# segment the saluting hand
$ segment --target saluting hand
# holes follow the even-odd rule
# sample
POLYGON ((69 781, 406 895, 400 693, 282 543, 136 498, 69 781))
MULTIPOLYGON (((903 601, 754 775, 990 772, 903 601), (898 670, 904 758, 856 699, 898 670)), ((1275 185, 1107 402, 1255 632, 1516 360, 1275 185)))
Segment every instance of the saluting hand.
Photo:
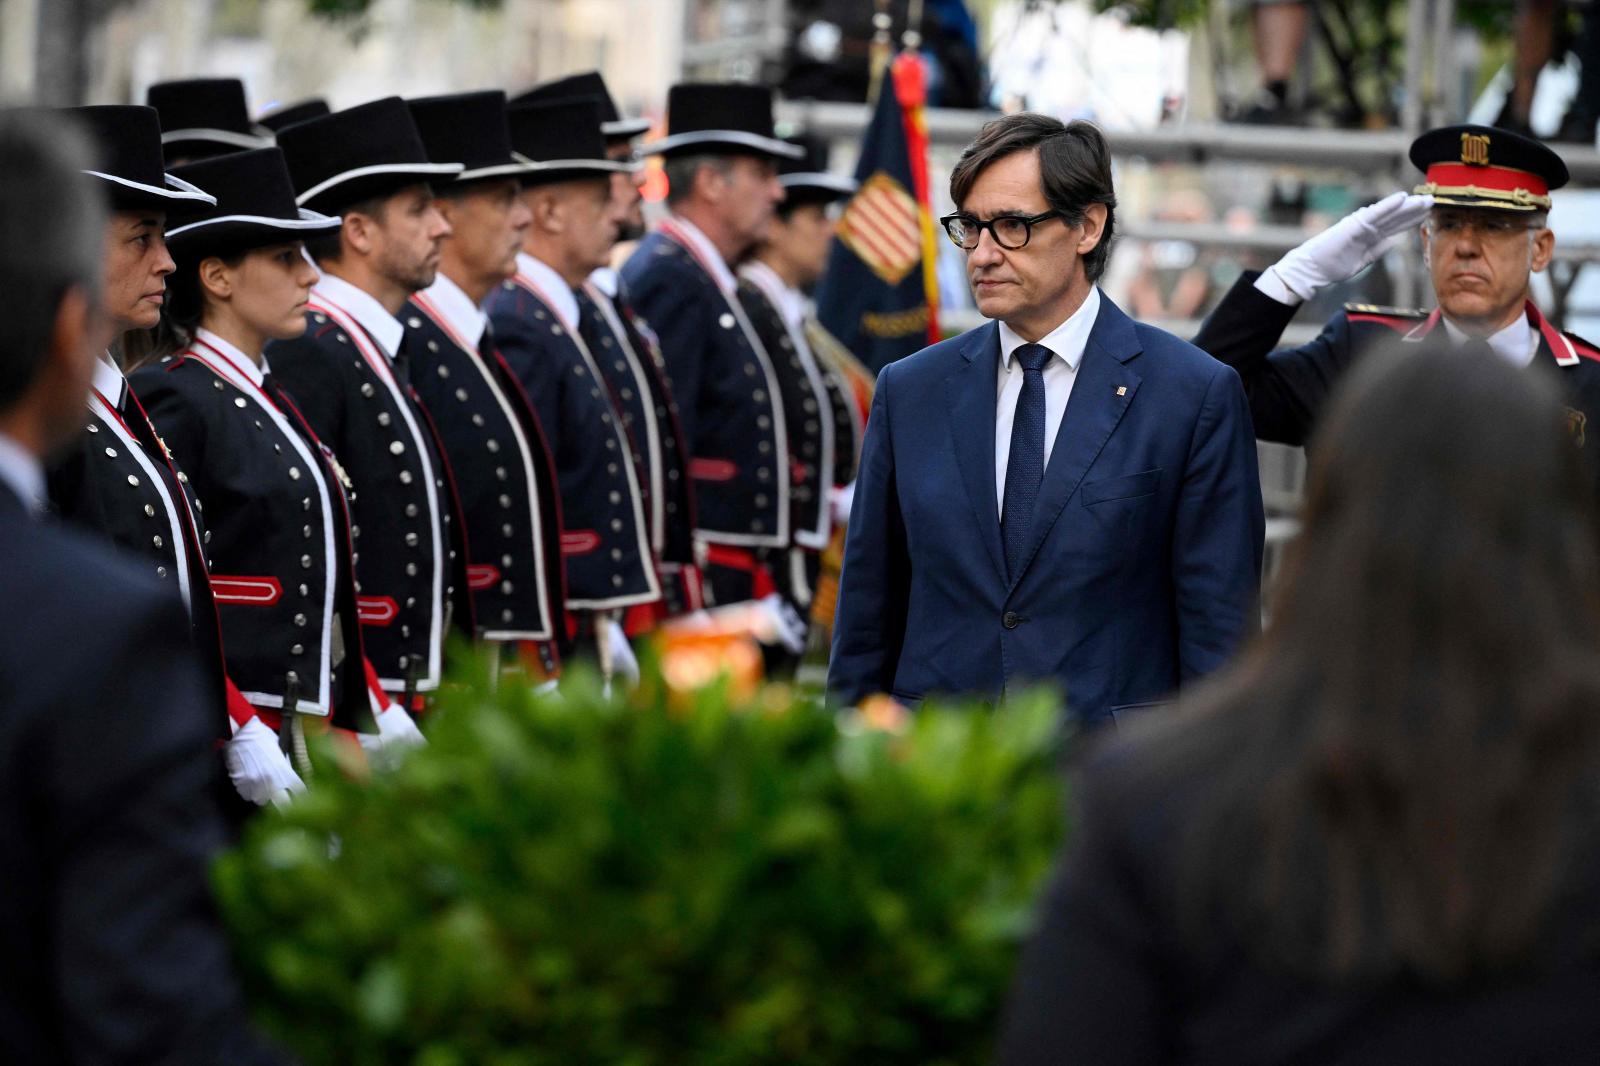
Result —
POLYGON ((1396 192, 1343 218, 1333 226, 1288 252, 1281 260, 1262 274, 1255 287, 1282 304, 1295 304, 1309 299, 1325 286, 1353 277, 1400 241, 1406 233, 1420 225, 1433 205, 1433 196, 1396 192))

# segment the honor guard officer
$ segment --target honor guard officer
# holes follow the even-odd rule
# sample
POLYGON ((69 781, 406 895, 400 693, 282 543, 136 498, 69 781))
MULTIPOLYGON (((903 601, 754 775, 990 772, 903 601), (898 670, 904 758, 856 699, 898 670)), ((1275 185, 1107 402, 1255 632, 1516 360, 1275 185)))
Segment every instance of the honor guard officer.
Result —
POLYGON ((791 464, 789 509, 793 547, 784 555, 770 557, 787 565, 774 566, 782 593, 803 617, 810 606, 822 551, 830 542, 834 519, 833 494, 839 450, 854 453, 854 424, 839 425, 835 417, 835 399, 844 407, 840 384, 812 351, 809 332, 813 319, 804 290, 818 282, 825 268, 834 231, 828 207, 854 194, 855 180, 827 173, 826 146, 814 139, 790 140, 806 154, 800 159, 779 161, 779 180, 786 195, 764 237, 740 268, 739 297, 780 381, 791 464), (838 440, 842 428, 847 439, 838 440))
POLYGON ((595 268, 604 265, 616 234, 616 210, 611 194, 611 176, 632 166, 605 159, 598 104, 592 98, 512 107, 509 112, 512 146, 538 166, 523 178, 523 197, 532 215, 513 276, 492 295, 488 308, 497 343, 534 404, 554 452, 561 496, 568 607, 576 631, 593 633, 603 673, 636 674, 636 665, 619 621, 625 609, 661 599, 641 489, 632 458, 632 446, 593 353, 583 335, 577 289, 595 268))
POLYGON ((331 108, 323 98, 310 98, 303 101, 285 106, 273 108, 259 115, 256 123, 274 134, 295 123, 325 116, 331 113, 331 108))
POLYGON ((164 157, 169 167, 222 154, 268 146, 273 143, 271 132, 250 120, 243 83, 233 78, 173 80, 155 84, 147 90, 147 102, 160 116, 164 157))
POLYGON ((1600 414, 1600 354, 1594 346, 1549 324, 1530 297, 1530 279, 1550 263, 1555 238, 1547 223, 1552 191, 1567 183, 1568 171, 1560 156, 1538 142, 1498 128, 1464 125, 1428 131, 1412 144, 1409 158, 1426 176, 1410 195, 1398 193, 1360 210, 1294 250, 1262 274, 1246 273, 1208 318, 1194 344, 1237 369, 1249 395, 1257 437, 1294 445, 1305 444, 1327 397, 1348 367, 1375 345, 1398 334, 1415 341, 1442 329, 1456 342, 1477 339, 1516 365, 1558 368, 1571 399, 1567 422, 1577 446, 1598 449, 1587 423, 1600 414), (1351 304, 1332 318, 1316 338, 1301 347, 1272 350, 1300 304, 1327 285, 1352 277, 1419 221, 1437 306, 1431 313, 1351 304))
MULTIPOLYGON (((169 282, 159 360, 142 367, 130 379, 154 423, 200 493, 208 499, 214 588, 227 649, 228 670, 257 714, 236 732, 234 746, 248 745, 248 758, 230 759, 230 770, 259 788, 245 795, 259 804, 304 785, 277 745, 284 714, 310 715, 362 734, 368 748, 414 743, 419 735, 404 713, 376 688, 376 674, 365 667, 355 594, 348 512, 334 461, 299 417, 294 402, 274 380, 261 352, 268 339, 292 338, 305 330, 303 307, 317 273, 303 255, 304 237, 338 230, 339 219, 297 209, 281 150, 270 148, 231 153, 175 169, 175 176, 210 188, 218 203, 172 214, 167 237, 177 268, 169 282)), ((290 732, 304 729, 304 719, 293 719, 290 732)))
POLYGON ((801 151, 773 136, 771 90, 753 85, 692 83, 673 86, 668 97, 668 136, 644 150, 664 156, 671 214, 656 232, 645 238, 623 269, 622 277, 635 306, 656 329, 691 457, 699 536, 708 546, 706 571, 714 598, 721 604, 761 598, 772 610, 785 642, 798 652, 803 646, 804 628, 792 611, 783 611, 774 579, 757 552, 790 546, 790 459, 779 377, 739 300, 733 267, 766 233, 783 194, 777 178, 776 160, 799 157, 801 151))
POLYGON ((434 282, 447 225, 437 210, 428 181, 452 178, 463 165, 429 162, 405 102, 389 97, 288 127, 278 135, 302 207, 344 217, 340 231, 307 243, 321 273, 308 304, 309 327, 302 338, 270 344, 266 352, 276 377, 291 393, 314 433, 333 450, 351 482, 358 601, 367 653, 387 692, 432 693, 441 681, 444 641, 452 619, 471 632, 464 549, 457 547, 452 474, 413 389, 401 313, 406 300, 434 282))
MULTIPOLYGON (((652 628, 663 619, 699 610, 704 604, 696 549, 693 489, 687 466, 688 450, 655 335, 645 320, 635 311, 616 270, 608 265, 595 270, 578 291, 584 338, 610 390, 633 447, 634 460, 644 494, 651 541, 663 596, 659 603, 631 608, 623 623, 630 635, 652 628)), ((634 139, 649 129, 649 120, 622 117, 598 72, 586 72, 547 83, 517 97, 515 103, 591 97, 600 103, 606 157, 621 163, 635 162, 634 139)), ((619 219, 617 244, 638 240, 645 232, 642 213, 642 168, 612 174, 612 191, 619 219)))
MULTIPOLYGON (((187 608, 193 641, 216 686, 216 739, 225 740, 254 713, 226 675, 218 618, 205 553, 210 538, 202 522, 203 509, 181 468, 172 459, 109 352, 96 362, 85 433, 48 473, 51 507, 66 520, 91 528, 140 557, 159 581, 171 587, 187 608)), ((64 112, 88 132, 97 157, 89 173, 103 188, 111 210, 106 226, 101 313, 118 333, 152 329, 159 323, 166 278, 175 267, 165 247, 163 231, 167 210, 180 205, 213 202, 211 195, 163 172, 159 125, 155 111, 147 106, 75 107, 64 112)))
POLYGON ((538 676, 554 677, 558 670, 557 641, 565 636, 560 507, 553 459, 533 406, 495 345, 483 306, 489 295, 516 272, 516 258, 532 216, 521 195, 520 177, 532 170, 529 162, 511 151, 504 94, 494 90, 418 99, 408 103, 430 159, 460 161, 468 168, 454 178, 434 182, 435 204, 452 230, 441 246, 440 268, 433 286, 414 295, 404 311, 416 388, 437 427, 457 479, 472 558, 467 575, 480 639, 504 644, 538 676))

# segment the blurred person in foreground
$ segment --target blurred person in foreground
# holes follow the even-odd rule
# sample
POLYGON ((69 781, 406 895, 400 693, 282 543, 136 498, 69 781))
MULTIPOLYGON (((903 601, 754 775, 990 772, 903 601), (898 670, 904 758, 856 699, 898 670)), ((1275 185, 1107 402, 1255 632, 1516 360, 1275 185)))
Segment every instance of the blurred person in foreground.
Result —
POLYGON ((1600 418, 1600 349, 1551 325, 1531 298, 1531 278, 1551 263, 1556 237, 1547 224, 1552 192, 1568 182, 1568 170, 1560 157, 1543 144, 1503 130, 1468 125, 1425 132, 1411 145, 1410 160, 1426 175, 1410 194, 1399 192, 1357 211, 1293 250, 1264 272, 1245 272, 1204 323, 1193 343, 1238 370, 1248 394, 1257 438, 1293 445, 1305 445, 1332 389, 1352 366, 1398 335, 1409 343, 1436 335, 1457 344, 1478 338, 1495 357, 1533 372, 1557 375, 1566 393, 1568 431, 1600 472, 1600 433, 1589 428, 1591 418, 1600 418), (1437 307, 1432 312, 1347 304, 1310 343, 1273 350, 1301 303, 1328 286, 1357 275, 1418 225, 1437 307))
POLYGON ((1555 383, 1435 338, 1418 347, 1394 343, 1354 375, 1317 437, 1302 534, 1284 571, 1270 630, 1175 713, 1124 735, 1087 761, 1078 785, 1081 811, 1072 850, 1043 905, 1043 926, 1022 962, 999 1059, 1004 1064, 1291 1063, 1572 1063, 1600 1058, 1600 1051, 1600 559, 1600 536, 1583 456, 1568 438, 1555 383))
POLYGON ((9 619, 0 654, 0 869, 7 904, 0 920, 0 1043, 6 1063, 256 1063, 276 1060, 248 1029, 209 895, 206 860, 223 839, 222 815, 215 805, 214 703, 191 645, 181 603, 172 590, 100 541, 45 520, 44 460, 68 447, 80 430, 99 351, 111 337, 98 294, 103 218, 83 139, 59 120, 14 113, 0 115, 0 249, 10 310, 0 359, 0 595, 9 619))
POLYGON ((1076 722, 1093 726, 1166 701, 1177 688, 1219 667, 1258 625, 1257 584, 1263 549, 1263 509, 1245 396, 1236 373, 1169 333, 1131 320, 1096 286, 1109 256, 1116 200, 1107 143, 1094 125, 1023 113, 988 122, 951 174, 955 212, 940 221, 964 252, 979 309, 989 322, 886 367, 878 377, 851 508, 828 687, 846 705, 883 692, 910 706, 935 693, 1001 698, 1010 687, 1049 682, 1059 685, 1076 722))

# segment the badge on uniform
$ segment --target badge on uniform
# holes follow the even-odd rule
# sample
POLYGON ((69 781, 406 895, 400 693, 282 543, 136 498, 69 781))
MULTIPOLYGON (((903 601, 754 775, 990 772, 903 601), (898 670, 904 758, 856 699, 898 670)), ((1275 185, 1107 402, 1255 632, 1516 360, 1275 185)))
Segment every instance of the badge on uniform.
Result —
POLYGON ((1577 447, 1582 449, 1586 440, 1586 429, 1587 417, 1585 413, 1571 407, 1565 407, 1567 429, 1577 447))

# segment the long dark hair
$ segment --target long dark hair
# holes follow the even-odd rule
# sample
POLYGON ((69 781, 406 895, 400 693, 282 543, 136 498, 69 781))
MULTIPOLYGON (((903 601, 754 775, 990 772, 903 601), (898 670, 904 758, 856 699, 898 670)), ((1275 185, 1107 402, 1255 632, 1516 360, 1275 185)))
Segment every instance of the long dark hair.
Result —
POLYGON ((1599 842, 1592 801, 1600 778, 1600 536, 1592 485, 1548 370, 1518 370, 1486 351, 1470 354, 1431 344, 1401 344, 1368 356, 1329 411, 1313 446, 1303 531, 1286 562, 1269 629, 1219 679, 1199 689, 1154 748, 1150 773, 1207 771, 1201 798, 1189 811, 1179 882, 1192 936, 1228 928, 1260 958, 1323 979, 1455 981, 1527 961, 1544 943, 1556 907, 1599 842))

